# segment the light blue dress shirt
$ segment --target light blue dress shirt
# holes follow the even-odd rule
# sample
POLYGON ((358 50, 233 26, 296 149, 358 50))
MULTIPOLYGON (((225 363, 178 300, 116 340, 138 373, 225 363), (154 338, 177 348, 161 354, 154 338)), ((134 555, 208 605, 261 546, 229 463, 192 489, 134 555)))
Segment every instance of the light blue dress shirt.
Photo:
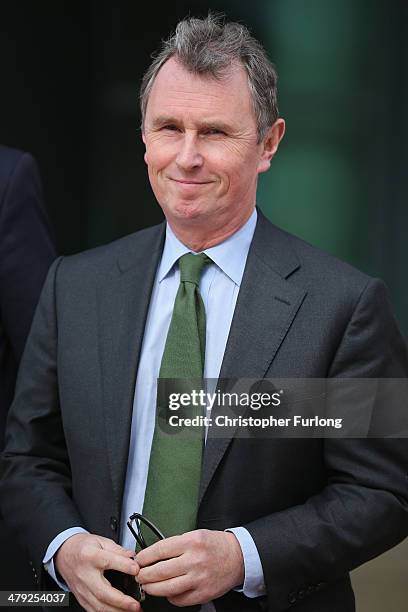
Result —
MULTIPOLYGON (((147 479, 151 446, 154 433, 157 379, 180 277, 177 261, 181 256, 190 251, 175 235, 167 223, 165 243, 162 256, 156 275, 149 307, 136 381, 129 452, 121 519, 122 530, 120 540, 124 547, 130 549, 134 548, 134 540, 126 525, 129 516, 135 512, 142 512, 147 479)), ((257 214, 255 208, 248 221, 235 233, 222 243, 204 251, 214 263, 205 267, 200 282, 200 291, 206 311, 206 349, 204 375, 206 379, 217 379, 219 375, 248 252, 256 225, 257 214)), ((254 542, 248 531, 242 527, 227 529, 234 533, 240 544, 243 555, 245 570, 245 579, 242 591, 248 597, 256 597, 266 593, 261 562, 254 542)), ((80 528, 71 528, 58 535, 51 543, 43 560, 47 570, 60 586, 65 587, 56 577, 53 561, 54 554, 66 539, 76 533, 85 532, 80 528)), ((203 612, 215 610, 211 603, 201 607, 203 612)))

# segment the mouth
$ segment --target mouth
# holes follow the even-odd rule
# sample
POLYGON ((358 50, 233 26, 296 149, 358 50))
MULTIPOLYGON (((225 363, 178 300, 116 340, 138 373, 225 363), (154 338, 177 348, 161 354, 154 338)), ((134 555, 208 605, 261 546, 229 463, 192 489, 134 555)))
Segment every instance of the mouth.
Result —
POLYGON ((213 182, 211 181, 200 181, 184 179, 178 179, 170 177, 169 176, 170 180, 183 185, 192 185, 196 186, 209 184, 213 182))

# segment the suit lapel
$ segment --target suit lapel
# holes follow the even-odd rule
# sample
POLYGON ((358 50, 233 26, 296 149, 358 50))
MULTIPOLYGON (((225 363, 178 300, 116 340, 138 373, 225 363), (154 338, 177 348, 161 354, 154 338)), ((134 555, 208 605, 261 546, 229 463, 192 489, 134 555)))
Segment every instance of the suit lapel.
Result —
POLYGON ((113 487, 119 508, 122 498, 128 455, 135 383, 145 324, 156 271, 162 251, 165 232, 163 224, 135 238, 131 249, 119 258, 113 280, 107 282, 99 289, 98 306, 99 337, 102 373, 102 378, 108 457, 113 487))
MULTIPOLYGON (((258 221, 249 253, 220 373, 220 379, 243 378, 263 378, 283 341, 306 294, 304 290, 288 282, 287 278, 300 266, 299 262, 285 234, 267 221, 258 210, 258 221)), ((224 438, 213 437, 210 427, 205 450, 202 477, 200 489, 200 502, 234 434, 234 430, 228 428, 224 438)))

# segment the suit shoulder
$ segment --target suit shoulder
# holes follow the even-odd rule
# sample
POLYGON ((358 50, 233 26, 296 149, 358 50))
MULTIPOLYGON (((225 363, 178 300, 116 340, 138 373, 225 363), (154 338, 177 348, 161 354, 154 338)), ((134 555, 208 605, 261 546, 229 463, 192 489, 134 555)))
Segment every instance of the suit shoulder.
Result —
POLYGON ((296 236, 278 229, 282 234, 282 243, 291 250, 298 262, 298 267, 288 279, 288 282, 305 291, 311 320, 317 317, 322 328, 326 329, 327 321, 335 321, 339 330, 345 330, 354 313, 358 311, 360 305, 364 314, 359 316, 368 317, 367 313, 378 312, 391 312, 392 308, 389 301, 388 291, 384 283, 380 279, 372 277, 346 262, 296 236))
POLYGON ((338 305, 348 310, 354 307, 365 290, 374 280, 368 275, 342 260, 310 244, 304 240, 274 225, 260 213, 260 224, 256 231, 256 251, 274 269, 291 283, 304 290, 320 304, 327 304, 338 305))
POLYGON ((36 167, 34 159, 29 153, 0 145, 0 204, 1 204, 7 191, 8 187, 12 181, 16 171, 23 164, 28 164, 31 168, 36 167))
POLYGON ((285 232, 290 243, 297 255, 306 273, 315 276, 318 274, 325 282, 331 279, 334 281, 340 277, 348 280, 348 282, 364 286, 371 280, 373 280, 371 276, 345 261, 319 248, 296 236, 285 232))
POLYGON ((102 275, 113 273, 117 274, 118 270, 125 270, 133 265, 142 258, 146 260, 150 258, 153 251, 161 247, 164 234, 164 224, 162 223, 133 233, 107 244, 103 245, 72 255, 64 257, 61 263, 59 273, 73 277, 95 276, 97 278, 102 275))
POLYGON ((7 165, 11 168, 15 166, 18 161, 25 155, 29 155, 25 152, 17 149, 11 148, 0 144, 0 157, 1 165, 7 165))
POLYGON ((278 271, 285 276, 293 271, 293 282, 299 281, 308 288, 314 287, 315 291, 330 289, 336 293, 336 289, 347 292, 362 291, 373 278, 352 265, 294 235, 275 225, 259 211, 259 227, 257 244, 258 250, 262 249, 263 253, 267 252, 273 268, 275 262, 279 262, 277 266, 278 271))

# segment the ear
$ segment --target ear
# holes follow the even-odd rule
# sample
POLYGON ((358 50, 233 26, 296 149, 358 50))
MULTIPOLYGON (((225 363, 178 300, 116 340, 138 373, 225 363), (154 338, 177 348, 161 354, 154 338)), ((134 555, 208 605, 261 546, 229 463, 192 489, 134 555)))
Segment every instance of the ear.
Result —
POLYGON ((146 147, 146 140, 145 135, 143 130, 142 133, 142 140, 145 146, 144 160, 147 165, 148 163, 148 161, 146 147))
POLYGON ((261 144, 262 146, 261 156, 258 165, 257 171, 260 173, 267 171, 270 167, 271 161, 277 150, 280 142, 284 135, 285 131, 285 120, 279 117, 272 126, 268 130, 261 144))

